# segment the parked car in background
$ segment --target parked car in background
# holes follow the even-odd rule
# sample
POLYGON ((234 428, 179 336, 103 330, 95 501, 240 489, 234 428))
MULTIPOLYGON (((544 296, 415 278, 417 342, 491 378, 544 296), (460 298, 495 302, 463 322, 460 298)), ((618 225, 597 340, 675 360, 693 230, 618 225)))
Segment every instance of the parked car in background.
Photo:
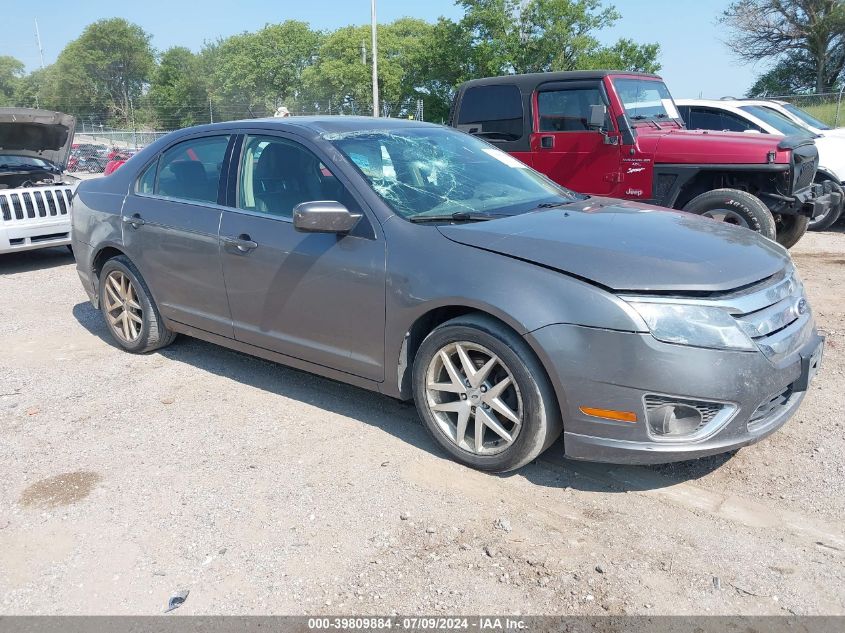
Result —
POLYGON ((105 167, 103 173, 105 176, 109 175, 115 171, 134 155, 139 150, 119 150, 115 149, 110 152, 108 156, 108 162, 105 167))
POLYGON ((828 136, 845 137, 845 127, 831 127, 810 114, 806 111, 789 102, 778 100, 767 100, 760 100, 765 106, 776 110, 789 118, 794 122, 806 127, 817 134, 828 136))
POLYGON ((738 132, 767 134, 812 140, 818 150, 819 160, 815 181, 838 195, 840 202, 830 206, 824 211, 810 220, 809 228, 813 230, 825 230, 840 218, 845 200, 845 192, 843 188, 845 173, 845 137, 823 135, 812 131, 801 123, 796 122, 781 112, 769 102, 762 100, 717 100, 685 99, 676 101, 680 112, 689 129, 708 130, 720 130, 738 132))
POLYGON ((178 332, 402 399, 414 399, 425 425, 441 448, 466 465, 490 471, 514 470, 535 458, 563 432, 565 454, 576 459, 638 463, 682 460, 737 449, 774 432, 797 410, 821 361, 823 343, 789 255, 782 247, 748 230, 638 203, 577 194, 560 186, 483 140, 440 126, 417 122, 353 117, 287 118, 213 124, 174 132, 150 145, 109 177, 81 182, 73 207, 73 241, 81 283, 120 349, 141 354, 170 344, 178 332))
POLYGON ((45 110, 16 108, 0 108, 0 254, 70 244, 70 203, 77 180, 64 174, 75 129, 75 118, 69 115, 45 110))
POLYGON ((811 217, 824 213, 835 202, 829 191, 814 183, 818 154, 810 138, 777 139, 732 133, 703 133, 686 129, 669 91, 657 75, 608 71, 580 71, 506 76, 469 81, 458 88, 450 119, 452 126, 485 139, 563 185, 583 193, 631 199, 682 210, 755 230, 789 248, 803 236, 811 217))

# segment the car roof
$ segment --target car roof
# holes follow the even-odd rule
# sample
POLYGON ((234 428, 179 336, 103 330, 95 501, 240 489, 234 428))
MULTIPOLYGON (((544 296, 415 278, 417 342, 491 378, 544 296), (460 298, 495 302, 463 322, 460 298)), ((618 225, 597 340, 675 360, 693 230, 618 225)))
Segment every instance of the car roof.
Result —
POLYGON ((600 79, 610 75, 636 76, 651 79, 662 80, 659 76, 654 74, 614 70, 590 70, 588 71, 571 71, 549 72, 507 75, 470 80, 461 85, 461 90, 471 87, 485 85, 517 85, 521 92, 530 92, 538 85, 549 82, 579 80, 591 80, 600 79))
POLYGON ((233 128, 240 129, 255 129, 287 131, 313 136, 328 134, 368 131, 379 131, 415 128, 437 128, 442 126, 435 124, 406 119, 360 116, 325 115, 323 116, 299 116, 238 120, 209 124, 187 128, 181 131, 194 133, 222 129, 229 130, 233 128))

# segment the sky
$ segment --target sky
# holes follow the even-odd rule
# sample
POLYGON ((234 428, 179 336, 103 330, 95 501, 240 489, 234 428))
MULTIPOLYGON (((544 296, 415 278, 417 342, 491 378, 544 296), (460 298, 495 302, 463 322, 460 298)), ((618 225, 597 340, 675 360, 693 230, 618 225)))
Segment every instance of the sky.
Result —
MULTIPOLYGON (((0 40, 0 55, 12 55, 26 64, 28 71, 40 66, 32 6, 39 6, 38 19, 45 64, 51 64, 65 45, 80 35, 86 25, 100 18, 123 17, 138 24, 153 36, 152 44, 159 51, 178 44, 197 51, 205 42, 248 30, 256 30, 265 24, 294 19, 309 22, 313 28, 331 29, 350 24, 364 24, 370 21, 370 0, 204 0, 83 0, 73 3, 75 9, 69 13, 67 0, 40 0, 37 4, 18 0, 0 0, 3 34, 0 40)), ((613 4, 623 16, 615 26, 599 33, 598 38, 608 45, 622 36, 640 42, 657 42, 661 44, 661 73, 675 98, 742 96, 764 68, 740 65, 721 41, 726 37, 715 21, 729 0, 608 0, 604 4, 613 4)), ((434 21, 440 15, 456 19, 462 15, 452 0, 378 0, 378 20, 385 23, 405 15, 434 21)))

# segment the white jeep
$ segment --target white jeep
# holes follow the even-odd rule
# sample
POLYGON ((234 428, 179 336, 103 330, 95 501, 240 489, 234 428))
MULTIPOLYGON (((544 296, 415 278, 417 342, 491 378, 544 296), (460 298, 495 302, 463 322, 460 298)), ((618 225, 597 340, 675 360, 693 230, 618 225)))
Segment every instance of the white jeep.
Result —
POLYGON ((70 244, 71 221, 70 216, 71 200, 79 180, 64 174, 73 140, 76 118, 66 114, 44 110, 19 108, 0 108, 0 254, 70 244))

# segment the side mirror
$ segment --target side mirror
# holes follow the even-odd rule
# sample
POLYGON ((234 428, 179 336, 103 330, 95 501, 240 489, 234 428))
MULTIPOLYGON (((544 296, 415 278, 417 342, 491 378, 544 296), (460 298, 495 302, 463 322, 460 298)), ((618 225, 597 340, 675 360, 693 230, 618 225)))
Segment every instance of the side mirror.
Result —
POLYGON ((606 124, 607 108, 605 105, 591 105, 590 109, 589 128, 595 130, 603 130, 606 124))
POLYGON ((352 213, 343 205, 335 201, 312 201, 298 204, 293 211, 293 222, 295 230, 303 232, 330 233, 347 233, 353 229, 362 217, 361 213, 352 213))

